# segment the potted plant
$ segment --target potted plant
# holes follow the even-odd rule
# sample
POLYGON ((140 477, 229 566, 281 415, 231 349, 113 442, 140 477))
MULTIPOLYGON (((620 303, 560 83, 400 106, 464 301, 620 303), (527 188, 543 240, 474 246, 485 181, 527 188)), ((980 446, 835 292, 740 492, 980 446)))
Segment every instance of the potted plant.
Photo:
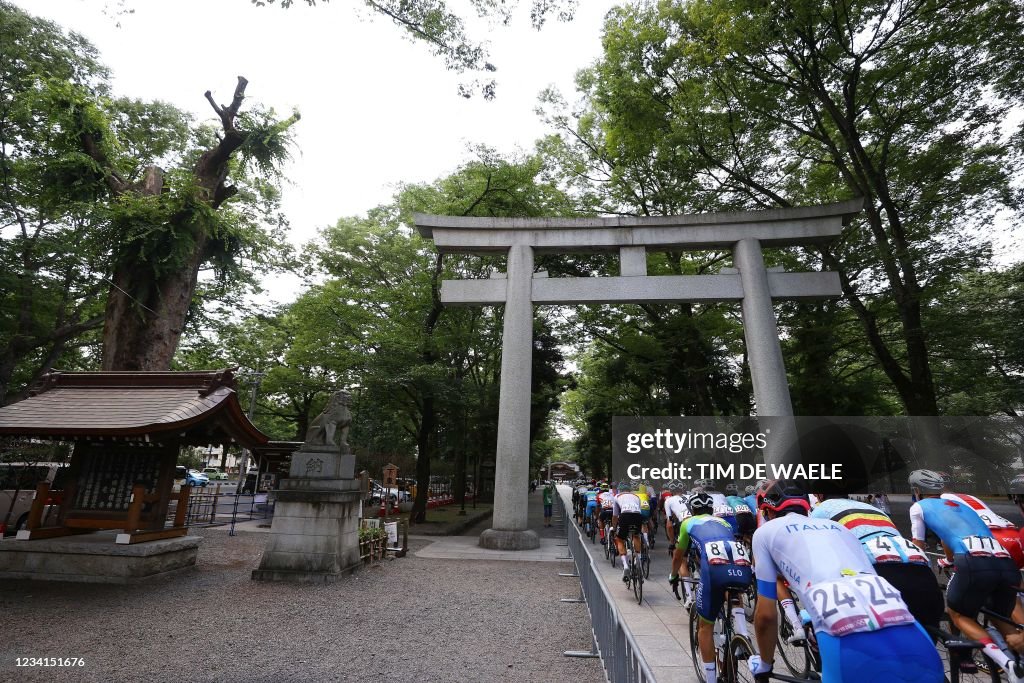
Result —
POLYGON ((362 527, 359 532, 360 557, 367 563, 374 560, 383 559, 386 545, 386 530, 381 528, 362 527))

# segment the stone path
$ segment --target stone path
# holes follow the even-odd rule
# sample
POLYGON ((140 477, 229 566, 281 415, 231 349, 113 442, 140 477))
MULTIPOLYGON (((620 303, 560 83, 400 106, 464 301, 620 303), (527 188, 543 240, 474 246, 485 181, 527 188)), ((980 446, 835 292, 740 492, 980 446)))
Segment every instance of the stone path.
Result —
POLYGON ((563 529, 554 527, 544 527, 542 493, 540 489, 528 496, 528 527, 539 535, 542 543, 539 549, 526 551, 504 551, 482 548, 477 545, 478 536, 492 524, 489 518, 464 531, 461 536, 437 538, 424 536, 423 539, 433 542, 415 554, 420 557, 438 559, 473 560, 490 560, 562 562, 567 555, 563 529))

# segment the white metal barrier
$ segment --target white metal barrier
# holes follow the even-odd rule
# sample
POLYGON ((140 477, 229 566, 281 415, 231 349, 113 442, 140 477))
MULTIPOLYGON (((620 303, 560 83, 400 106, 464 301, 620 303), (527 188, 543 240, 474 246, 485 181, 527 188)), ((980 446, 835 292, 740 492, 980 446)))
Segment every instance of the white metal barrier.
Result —
POLYGON ((566 651, 564 656, 579 657, 600 656, 610 683, 654 683, 655 679, 636 642, 617 610, 614 602, 584 543, 582 532, 571 520, 561 493, 556 496, 559 512, 565 525, 569 553, 574 562, 581 587, 581 598, 563 600, 567 602, 585 602, 591 617, 594 643, 591 651, 566 651))

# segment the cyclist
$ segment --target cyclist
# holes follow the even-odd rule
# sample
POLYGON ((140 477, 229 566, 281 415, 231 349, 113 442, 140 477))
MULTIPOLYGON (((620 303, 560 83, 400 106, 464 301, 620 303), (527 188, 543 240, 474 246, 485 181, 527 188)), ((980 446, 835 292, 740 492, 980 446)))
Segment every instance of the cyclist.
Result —
MULTIPOLYGON (((624 481, 619 487, 620 493, 616 496, 613 504, 612 523, 617 529, 615 539, 616 546, 622 563, 624 584, 630 582, 630 572, 626 555, 625 542, 629 535, 630 531, 639 531, 644 525, 644 520, 641 512, 640 499, 624 481)), ((641 548, 638 539, 634 535, 634 552, 640 554, 641 548)))
POLYGON ((589 489, 587 482, 582 482, 575 490, 574 500, 575 506, 576 518, 579 525, 582 526, 583 522, 583 514, 586 503, 585 496, 589 489))
MULTIPOLYGON (((729 591, 744 591, 751 581, 750 559, 744 546, 734 540, 733 530, 725 520, 713 515, 714 501, 710 494, 701 492, 689 498, 688 507, 693 514, 682 522, 674 551, 670 581, 674 589, 680 579, 690 577, 685 555, 692 549, 700 560, 700 582, 696 592, 695 605, 699 620, 697 637, 706 683, 717 683, 716 653, 713 638, 713 626, 729 591)), ((738 632, 746 635, 746 621, 742 604, 736 599, 731 605, 733 620, 738 632)), ((684 583, 684 591, 688 603, 690 599, 689 583, 684 583)))
MULTIPOLYGON (((1017 602, 1016 588, 1020 581, 1020 574, 1008 553, 996 540, 984 522, 973 510, 958 501, 940 498, 946 483, 943 476, 931 470, 916 470, 909 476, 909 482, 918 499, 909 509, 913 542, 924 550, 927 531, 931 530, 940 538, 946 555, 946 565, 952 564, 955 573, 947 585, 946 596, 947 610, 953 623, 966 637, 984 643, 983 652, 1005 672, 1011 683, 1024 680, 1024 669, 998 647, 976 618, 983 605, 1009 619, 1017 602)), ((1024 645, 1024 634, 1017 633, 1015 628, 997 620, 994 624, 1006 638, 1007 643, 1019 651, 1024 645)))
POLYGON ((753 508, 748 506, 746 500, 738 495, 738 485, 730 483, 725 488, 725 504, 733 510, 733 528, 737 537, 749 543, 750 537, 757 526, 753 508))
POLYGON ((651 545, 651 539, 648 534, 652 514, 651 501, 646 484, 640 482, 632 481, 634 494, 639 498, 641 506, 641 512, 644 522, 641 532, 644 544, 651 545))
POLYGON ((848 683, 864 681, 939 683, 945 679, 940 656, 922 627, 916 622, 897 591, 886 580, 876 574, 855 534, 832 520, 806 518, 811 505, 805 492, 794 484, 777 479, 758 491, 758 506, 766 520, 752 536, 758 595, 754 620, 760 655, 752 656, 749 663, 756 680, 766 681, 772 669, 778 634, 777 583, 785 579, 811 617, 821 659, 823 683, 848 683))
MULTIPOLYGON (((657 511, 660 519, 662 515, 665 515, 665 527, 667 531, 669 529, 667 516, 665 513, 665 503, 668 498, 672 497, 674 488, 678 483, 675 481, 667 481, 663 483, 661 492, 658 499, 657 511)), ((670 537, 669 544, 674 544, 674 537, 670 537)))
POLYGON ((857 536, 876 573, 884 578, 898 590, 916 620, 924 626, 938 629, 945 607, 943 594, 927 557, 919 548, 903 538, 889 516, 874 506, 831 494, 817 494, 819 502, 810 513, 810 518, 829 519, 843 525, 857 536))
POLYGON ((1019 569, 1024 568, 1024 550, 1017 527, 1010 521, 997 514, 978 498, 965 494, 947 493, 942 493, 941 498, 959 502, 974 510, 989 529, 1000 544, 1007 550, 1019 569))
POLYGON ((744 501, 755 517, 755 521, 757 521, 758 515, 757 509, 756 494, 757 487, 753 485, 747 485, 744 490, 744 501))
MULTIPOLYGON (((650 506, 650 519, 646 521, 648 530, 654 530, 657 526, 657 515, 660 499, 658 499, 656 491, 649 481, 643 481, 642 485, 647 494, 647 502, 650 506)), ((650 536, 650 545, 654 546, 654 535, 650 536)))
POLYGON ((606 529, 611 522, 614 502, 614 494, 611 492, 608 484, 602 484, 600 492, 598 496, 598 503, 600 507, 600 512, 598 520, 598 526, 600 533, 600 541, 602 545, 607 544, 606 533, 606 529))
POLYGON ((600 492, 600 488, 594 482, 583 495, 584 507, 583 519, 592 521, 598 505, 598 496, 600 492))
POLYGON ((671 495, 665 499, 663 508, 665 516, 665 529, 669 544, 670 555, 674 550, 677 537, 678 538, 682 522, 691 514, 683 495, 683 485, 679 482, 672 482, 672 488, 671 495))

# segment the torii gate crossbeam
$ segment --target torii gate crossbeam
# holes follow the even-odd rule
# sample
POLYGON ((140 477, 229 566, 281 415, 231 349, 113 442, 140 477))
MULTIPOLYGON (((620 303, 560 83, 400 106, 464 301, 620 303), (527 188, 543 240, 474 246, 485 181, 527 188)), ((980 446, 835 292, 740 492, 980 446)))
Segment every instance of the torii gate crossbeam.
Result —
POLYGON ((539 547, 539 537, 527 528, 533 306, 602 303, 647 303, 740 301, 756 409, 763 416, 792 416, 792 409, 772 299, 814 299, 838 297, 841 293, 836 272, 780 273, 766 270, 761 247, 802 246, 831 242, 863 207, 862 199, 827 205, 685 216, 538 219, 455 217, 415 214, 415 224, 421 235, 432 239, 440 253, 508 253, 506 276, 482 280, 442 282, 441 299, 445 305, 505 305, 504 319, 493 526, 480 536, 480 546, 499 549, 527 549, 539 547), (732 249, 735 267, 713 275, 687 276, 647 276, 646 250, 732 249), (620 273, 619 277, 553 278, 533 271, 535 253, 583 253, 596 251, 619 251, 620 273))

